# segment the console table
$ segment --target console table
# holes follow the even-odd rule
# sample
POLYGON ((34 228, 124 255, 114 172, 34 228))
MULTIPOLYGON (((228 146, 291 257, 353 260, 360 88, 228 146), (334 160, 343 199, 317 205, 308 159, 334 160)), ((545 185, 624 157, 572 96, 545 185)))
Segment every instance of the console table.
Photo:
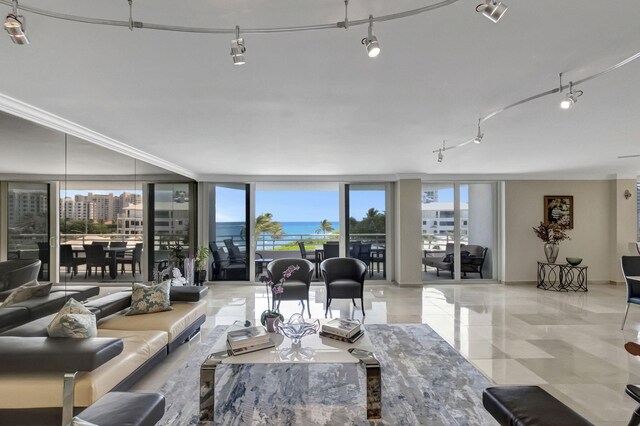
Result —
POLYGON ((557 264, 537 261, 537 287, 545 290, 564 291, 582 291, 587 292, 587 272, 588 266, 575 266, 568 264, 557 264))

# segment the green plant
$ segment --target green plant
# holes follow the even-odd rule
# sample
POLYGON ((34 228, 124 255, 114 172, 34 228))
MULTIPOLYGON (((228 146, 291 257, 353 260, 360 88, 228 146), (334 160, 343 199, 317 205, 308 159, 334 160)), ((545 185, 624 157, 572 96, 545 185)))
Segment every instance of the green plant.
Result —
POLYGON ((201 270, 205 269, 208 258, 209 258, 210 252, 209 248, 205 245, 203 245, 198 248, 196 255, 196 262, 197 270, 201 270))
POLYGON ((169 245, 169 260, 177 266, 182 267, 184 259, 183 247, 180 241, 176 241, 175 245, 169 245))

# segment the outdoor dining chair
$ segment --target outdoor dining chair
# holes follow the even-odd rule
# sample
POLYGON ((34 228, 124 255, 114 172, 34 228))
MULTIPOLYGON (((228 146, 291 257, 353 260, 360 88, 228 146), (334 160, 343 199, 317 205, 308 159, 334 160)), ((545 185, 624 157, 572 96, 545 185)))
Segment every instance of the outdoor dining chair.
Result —
POLYGON ((108 260, 106 257, 106 253, 103 245, 99 244, 90 244, 92 245, 84 244, 84 248, 86 259, 86 265, 85 278, 92 273, 92 268, 96 268, 96 275, 97 273, 97 268, 100 268, 102 277, 104 280, 105 269, 108 264, 108 260))
POLYGON ((627 301, 625 313, 622 324, 621 330, 624 328, 630 304, 640 305, 640 279, 636 278, 629 278, 632 277, 640 277, 640 256, 622 256, 621 261, 622 272, 625 280, 627 291, 627 301))

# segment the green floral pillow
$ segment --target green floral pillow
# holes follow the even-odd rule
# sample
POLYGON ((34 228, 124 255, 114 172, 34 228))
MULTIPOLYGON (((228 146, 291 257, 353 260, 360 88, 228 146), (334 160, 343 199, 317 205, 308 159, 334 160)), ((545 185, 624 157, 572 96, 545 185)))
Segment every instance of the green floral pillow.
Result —
POLYGON ((96 316, 92 312, 75 299, 71 298, 53 319, 47 329, 49 337, 87 338, 97 336, 96 316))
POLYGON ((170 281, 165 281, 161 283, 148 286, 138 283, 133 283, 132 301, 131 308, 125 315, 131 315, 144 314, 172 310, 170 303, 170 281))
POLYGON ((44 297, 50 294, 52 283, 39 283, 36 279, 13 290, 0 306, 5 307, 37 297, 44 297))

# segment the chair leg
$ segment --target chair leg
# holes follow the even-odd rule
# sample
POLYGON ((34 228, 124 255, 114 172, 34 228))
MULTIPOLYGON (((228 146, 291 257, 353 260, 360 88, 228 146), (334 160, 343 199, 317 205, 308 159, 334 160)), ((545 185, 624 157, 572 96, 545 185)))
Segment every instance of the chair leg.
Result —
POLYGON ((331 303, 331 299, 328 298, 327 301, 327 305, 325 311, 325 318, 327 317, 328 311, 331 303))
POLYGON ((355 308, 356 304, 356 303, 354 298, 352 298, 352 301, 355 308))
POLYGON ((311 318, 310 309, 310 305, 308 297, 307 300, 307 307, 309 318, 311 318))
POLYGON ((479 271, 479 273, 482 280, 483 278, 482 271, 479 271))
POLYGON ((628 302, 626 308, 625 313, 622 324, 621 329, 622 330, 624 329, 624 325, 626 321, 627 316, 630 304, 628 302))
POLYGON ((629 421, 628 426, 639 426, 640 424, 640 406, 638 406, 633 413, 630 420, 629 421))
POLYGON ((365 316, 365 311, 363 298, 361 298, 361 305, 362 309, 363 317, 365 316))

